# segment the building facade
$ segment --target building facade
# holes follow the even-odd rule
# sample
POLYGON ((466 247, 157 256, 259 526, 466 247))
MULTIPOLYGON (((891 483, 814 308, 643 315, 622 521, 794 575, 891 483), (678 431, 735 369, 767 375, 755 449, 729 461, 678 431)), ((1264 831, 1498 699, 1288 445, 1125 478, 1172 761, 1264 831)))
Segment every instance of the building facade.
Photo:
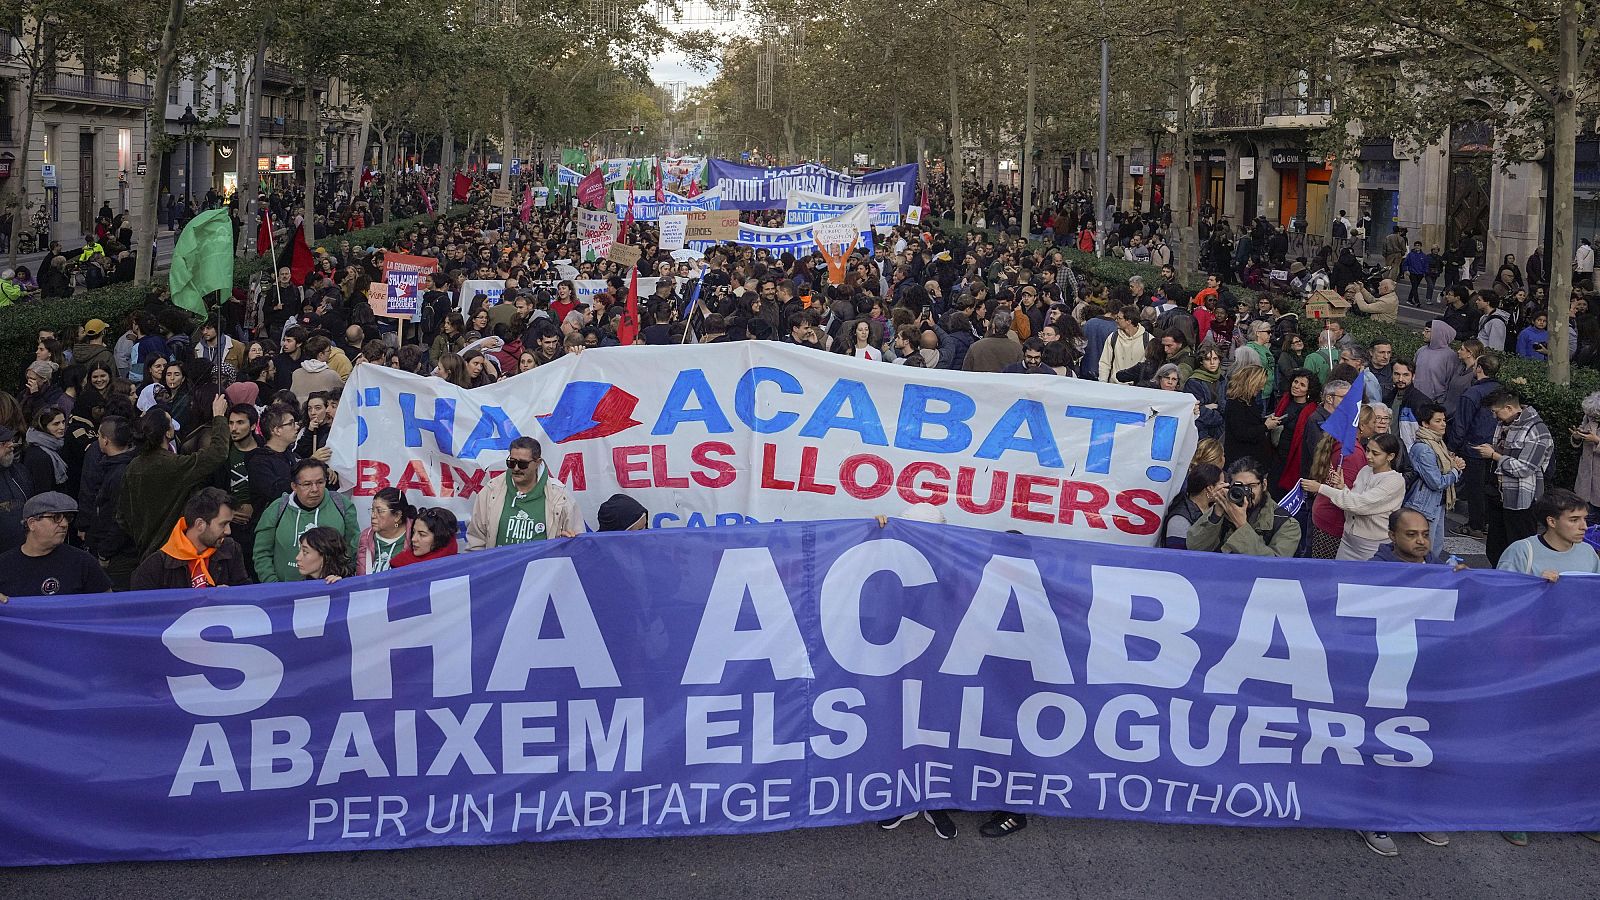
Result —
POLYGON ((28 92, 29 72, 21 63, 19 36, 11 31, 0 32, 0 108, 0 191, 14 194, 25 176, 30 208, 23 213, 32 229, 46 238, 72 245, 94 229, 96 215, 138 210, 143 201, 139 177, 148 158, 144 112, 149 102, 149 90, 143 75, 127 68, 125 54, 108 58, 90 51, 79 58, 57 62, 41 71, 31 105, 32 125, 27 147, 21 145, 30 110, 28 92))

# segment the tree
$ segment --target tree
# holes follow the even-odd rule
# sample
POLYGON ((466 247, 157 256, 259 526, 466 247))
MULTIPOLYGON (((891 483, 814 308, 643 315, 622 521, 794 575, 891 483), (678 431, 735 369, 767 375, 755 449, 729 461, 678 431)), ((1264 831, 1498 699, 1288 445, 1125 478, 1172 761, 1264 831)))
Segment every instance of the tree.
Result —
POLYGON ((1415 0, 1409 3, 1357 7, 1342 27, 1341 43, 1383 48, 1390 63, 1390 76, 1353 81, 1351 94, 1361 111, 1376 118, 1385 117, 1419 148, 1439 140, 1445 127, 1462 119, 1436 116, 1431 122, 1415 114, 1419 99, 1447 94, 1447 105, 1473 99, 1498 126, 1496 156, 1503 160, 1527 155, 1539 143, 1552 168, 1552 240, 1548 260, 1551 270, 1549 297, 1549 378, 1554 384, 1570 384, 1569 325, 1577 132, 1581 107, 1595 103, 1594 53, 1600 34, 1600 6, 1578 0, 1415 0))
POLYGON ((19 251, 19 239, 25 227, 31 227, 32 205, 28 193, 30 152, 40 90, 61 65, 68 63, 83 47, 83 39, 96 24, 96 14, 102 12, 93 0, 0 0, 0 17, 17 25, 19 50, 15 60, 23 67, 21 155, 9 184, 15 194, 6 204, 12 215, 8 265, 15 267, 19 251))

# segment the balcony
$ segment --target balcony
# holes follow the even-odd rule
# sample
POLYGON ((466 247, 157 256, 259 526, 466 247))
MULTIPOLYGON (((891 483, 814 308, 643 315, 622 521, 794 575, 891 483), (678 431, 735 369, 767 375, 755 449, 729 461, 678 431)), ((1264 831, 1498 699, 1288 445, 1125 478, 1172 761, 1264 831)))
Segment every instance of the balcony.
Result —
POLYGON ((1215 131, 1261 129, 1259 130, 1318 128, 1325 126, 1331 113, 1331 98, 1297 98, 1291 97, 1256 103, 1201 108, 1191 111, 1193 126, 1196 130, 1215 131))
POLYGON ((279 63, 269 61, 265 65, 262 72, 264 82, 285 85, 294 85, 297 80, 297 74, 289 66, 279 63))
POLYGON ((263 136, 276 136, 293 138, 304 137, 306 130, 306 122, 300 119, 280 117, 262 116, 258 118, 259 133, 263 136))
POLYGON ((74 73, 48 73, 43 76, 39 90, 39 100, 56 107, 70 106, 108 111, 120 111, 145 108, 150 103, 151 91, 149 85, 115 78, 104 78, 74 73))

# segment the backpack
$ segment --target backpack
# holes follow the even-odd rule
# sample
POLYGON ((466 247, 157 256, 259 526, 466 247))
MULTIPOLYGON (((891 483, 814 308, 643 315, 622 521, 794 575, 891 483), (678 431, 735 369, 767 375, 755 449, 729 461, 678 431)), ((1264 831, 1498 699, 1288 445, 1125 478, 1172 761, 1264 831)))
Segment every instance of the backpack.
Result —
POLYGON ((1348 238, 1348 231, 1347 227, 1342 220, 1335 220, 1332 225, 1331 235, 1334 239, 1341 240, 1348 238))

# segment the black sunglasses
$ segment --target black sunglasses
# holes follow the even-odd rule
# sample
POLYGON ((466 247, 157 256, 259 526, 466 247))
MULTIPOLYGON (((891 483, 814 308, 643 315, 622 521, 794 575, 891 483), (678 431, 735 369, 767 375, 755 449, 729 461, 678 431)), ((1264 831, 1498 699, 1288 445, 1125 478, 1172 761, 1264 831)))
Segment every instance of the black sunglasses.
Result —
POLYGON ((507 467, 518 470, 525 469, 538 460, 521 460, 508 457, 506 461, 507 467))

